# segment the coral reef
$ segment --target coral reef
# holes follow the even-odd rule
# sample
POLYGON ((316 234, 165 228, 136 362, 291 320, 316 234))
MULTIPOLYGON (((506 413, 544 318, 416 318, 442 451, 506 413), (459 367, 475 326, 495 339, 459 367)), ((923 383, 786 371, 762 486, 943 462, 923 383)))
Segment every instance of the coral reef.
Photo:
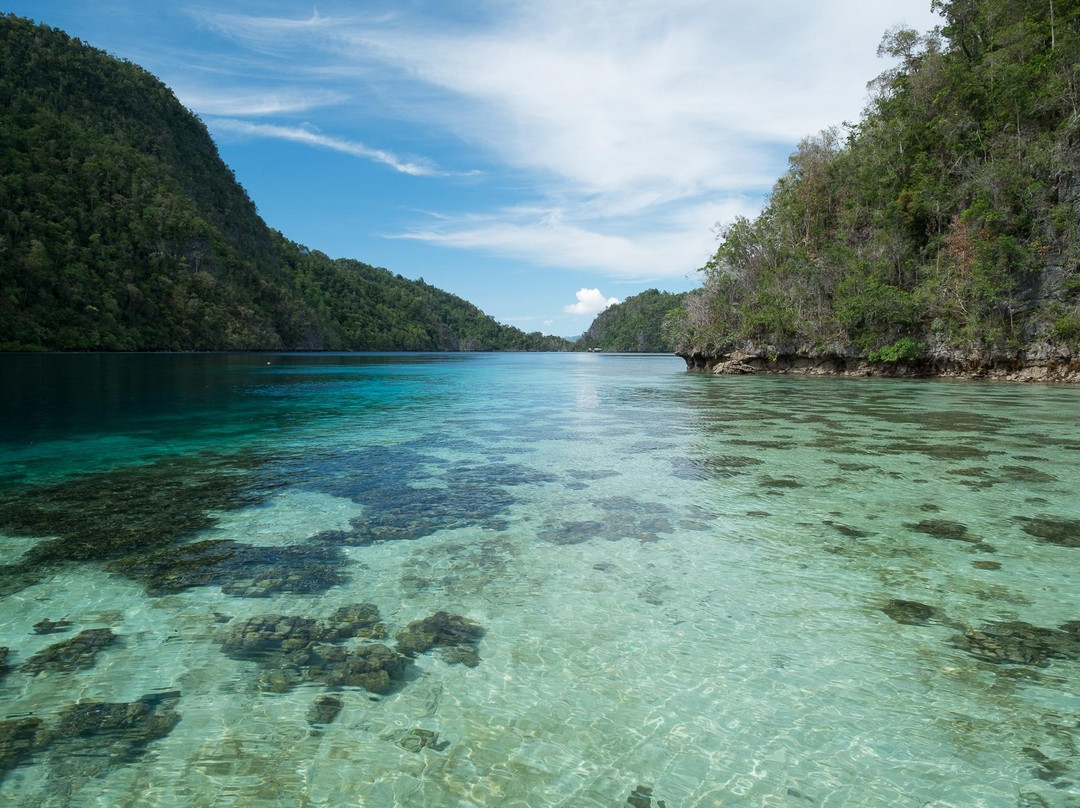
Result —
POLYGON ((410 657, 426 652, 434 648, 440 648, 442 659, 451 664, 460 663, 472 668, 479 664, 480 658, 476 647, 484 633, 484 629, 479 625, 459 615, 453 615, 441 610, 435 615, 412 622, 397 634, 397 645, 398 651, 410 657))
POLYGON ((97 654, 103 649, 117 642, 119 638, 110 628, 91 629, 81 632, 73 638, 50 645, 25 661, 21 667, 22 671, 34 675, 47 671, 69 671, 90 668, 95 664, 97 654))

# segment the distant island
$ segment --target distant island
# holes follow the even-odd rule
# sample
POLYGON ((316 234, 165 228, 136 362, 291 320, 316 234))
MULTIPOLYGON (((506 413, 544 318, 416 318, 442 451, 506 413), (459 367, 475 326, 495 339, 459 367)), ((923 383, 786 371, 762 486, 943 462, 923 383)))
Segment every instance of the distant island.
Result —
POLYGON ((621 352, 671 353, 676 350, 677 334, 674 329, 682 320, 682 307, 686 293, 676 294, 650 289, 610 306, 599 314, 577 343, 578 348, 592 351, 621 352))
POLYGON ((861 120, 802 140, 759 217, 738 219, 723 228, 719 249, 703 269, 704 286, 683 301, 677 350, 695 370, 974 376, 1080 381, 1080 61, 1080 9, 1073 4, 1003 0, 939 0, 944 26, 928 35, 900 27, 887 33, 878 52, 896 63, 871 83, 872 98, 861 120))
POLYGON ((500 324, 467 301, 426 284, 354 260, 334 259, 296 243, 268 227, 221 157, 202 122, 182 106, 167 87, 143 69, 88 46, 62 32, 13 15, 0 16, 0 292, 0 350, 133 351, 276 350, 572 350, 570 341, 500 324))

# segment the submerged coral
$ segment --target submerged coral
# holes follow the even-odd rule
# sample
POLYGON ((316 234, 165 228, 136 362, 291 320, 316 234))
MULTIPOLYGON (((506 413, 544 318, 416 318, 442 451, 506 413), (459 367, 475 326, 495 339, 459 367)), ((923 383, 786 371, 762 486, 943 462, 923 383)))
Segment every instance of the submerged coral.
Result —
POLYGON ((1073 622, 1064 624, 1058 629, 1040 627, 1021 621, 1002 621, 988 624, 981 629, 969 629, 962 634, 953 636, 950 641, 954 646, 982 660, 999 664, 1017 664, 1044 667, 1053 659, 1080 660, 1080 625, 1073 622))
POLYGON ((56 483, 22 487, 0 493, 0 530, 15 536, 53 537, 32 547, 19 562, 22 567, 64 561, 106 560, 173 544, 183 536, 212 525, 216 520, 212 513, 245 507, 263 499, 265 480, 255 473, 262 463, 259 458, 202 454, 183 458, 169 458, 152 463, 81 475, 56 483))
POLYGON ((312 545, 298 545, 283 547, 255 546, 229 540, 208 540, 178 546, 152 553, 120 559, 111 563, 108 569, 144 584, 149 595, 164 595, 197 586, 217 585, 226 594, 244 597, 263 597, 283 592, 302 594, 321 593, 346 581, 344 570, 347 560, 340 548, 312 545))
POLYGON ((49 736, 42 720, 36 717, 25 717, 15 719, 0 721, 0 781, 6 772, 24 762, 47 747, 49 736))
POLYGON ((50 645, 24 662, 20 668, 25 672, 31 674, 37 674, 47 671, 67 671, 90 668, 94 665, 98 652, 116 642, 120 639, 110 628, 85 630, 71 639, 50 645))
POLYGON ((1045 516, 1030 518, 1020 518, 1022 525, 1021 529, 1041 543, 1048 543, 1066 547, 1080 547, 1080 519, 1045 516))
POLYGON ((89 701, 69 705, 60 711, 54 724, 50 725, 38 717, 27 717, 0 722, 0 779, 8 771, 40 754, 46 755, 52 771, 69 780, 98 776, 116 765, 124 765, 144 753, 149 742, 167 736, 181 719, 175 708, 180 696, 179 690, 145 695, 133 702, 116 703, 89 701))
POLYGON ((316 698, 306 714, 306 719, 310 725, 323 725, 332 723, 344 707, 344 702, 339 697, 328 694, 322 694, 316 698))
POLYGON ((56 621, 46 618, 33 625, 34 634, 47 634, 63 632, 69 630, 72 624, 69 620, 61 619, 56 621))
POLYGON ((414 728, 406 730, 400 730, 387 733, 381 736, 385 740, 390 740, 403 749, 413 753, 419 753, 424 749, 431 749, 440 753, 449 746, 449 741, 441 740, 438 732, 421 728, 414 728))
POLYGON ((892 599, 881 610, 893 620, 900 623, 914 625, 927 625, 932 621, 942 622, 943 614, 940 609, 920 602, 900 599, 892 599))
POLYGON ((388 693, 403 679, 408 661, 407 657, 381 644, 368 644, 351 649, 335 643, 357 637, 377 639, 385 635, 385 628, 378 621, 378 610, 369 603, 341 608, 325 622, 313 618, 272 614, 258 616, 229 626, 222 644, 222 651, 231 658, 257 662, 265 669, 259 681, 260 689, 281 693, 305 682, 315 682, 333 686, 360 687, 375 693, 388 693))
POLYGON ((443 660, 451 664, 460 663, 472 668, 479 664, 480 658, 476 647, 485 632, 481 626, 459 615, 452 615, 442 610, 429 617, 414 621, 397 634, 397 647, 400 652, 411 657, 437 647, 441 649, 443 660))

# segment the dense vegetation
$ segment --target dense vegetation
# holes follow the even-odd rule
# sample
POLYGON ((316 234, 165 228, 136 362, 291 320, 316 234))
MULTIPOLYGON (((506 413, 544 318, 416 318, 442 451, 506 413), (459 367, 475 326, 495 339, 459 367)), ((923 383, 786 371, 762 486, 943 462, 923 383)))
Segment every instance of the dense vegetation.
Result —
POLYGON ((598 348, 605 351, 628 352, 674 352, 676 345, 676 335, 665 324, 670 322, 669 316, 681 307, 685 294, 675 294, 649 289, 601 312, 575 345, 581 349, 598 348))
POLYGON ((180 105, 168 88, 141 68, 94 49, 58 31, 8 14, 0 21, 0 349, 129 350, 294 349, 411 350, 567 349, 566 341, 503 326, 460 298, 356 261, 332 259, 291 242, 264 224, 247 194, 221 160, 204 125, 180 105))
POLYGON ((740 218, 723 229, 720 247, 704 269, 705 286, 686 300, 680 349, 717 355, 735 349, 768 354, 847 355, 885 361, 931 360, 992 361, 1003 357, 1080 356, 1080 189, 1076 180, 1080 149, 1080 0, 934 0, 945 25, 926 35, 900 28, 887 32, 878 52, 896 64, 871 83, 872 99, 860 122, 802 141, 762 213, 754 221, 740 218))

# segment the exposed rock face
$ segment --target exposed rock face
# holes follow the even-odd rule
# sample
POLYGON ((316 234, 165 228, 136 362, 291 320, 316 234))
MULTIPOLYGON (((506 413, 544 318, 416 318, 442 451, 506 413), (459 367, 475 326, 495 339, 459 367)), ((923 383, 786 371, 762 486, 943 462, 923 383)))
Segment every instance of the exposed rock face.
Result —
POLYGON ((948 355, 933 355, 909 362, 872 362, 856 354, 816 353, 811 351, 804 353, 743 352, 738 350, 709 352, 691 349, 677 353, 686 361, 688 371, 730 375, 761 373, 776 374, 862 376, 923 378, 930 377, 948 377, 1023 382, 1065 382, 1080 383, 1080 357, 1059 355, 1052 352, 1033 348, 1014 357, 970 358, 948 355))

